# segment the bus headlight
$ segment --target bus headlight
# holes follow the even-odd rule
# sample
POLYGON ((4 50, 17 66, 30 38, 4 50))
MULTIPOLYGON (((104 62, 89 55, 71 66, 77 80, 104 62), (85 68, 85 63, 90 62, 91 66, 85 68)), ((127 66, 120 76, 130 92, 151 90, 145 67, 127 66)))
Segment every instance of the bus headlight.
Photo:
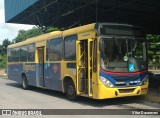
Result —
POLYGON ((100 75, 100 79, 103 84, 107 87, 110 87, 111 88, 115 86, 107 79, 101 76, 100 75))
POLYGON ((145 75, 145 77, 140 84, 140 85, 144 85, 148 82, 149 78, 148 74, 146 77, 145 75))

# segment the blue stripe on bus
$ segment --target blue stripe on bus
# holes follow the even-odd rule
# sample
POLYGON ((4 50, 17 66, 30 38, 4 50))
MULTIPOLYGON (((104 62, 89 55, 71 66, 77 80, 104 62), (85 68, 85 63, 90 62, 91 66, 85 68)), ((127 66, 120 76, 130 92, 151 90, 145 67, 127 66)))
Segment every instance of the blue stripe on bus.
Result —
MULTIPOLYGON (((39 69, 40 65, 39 64, 31 63, 26 63, 24 64, 8 64, 8 79, 13 80, 19 83, 23 82, 22 81, 21 79, 22 73, 25 73, 27 77, 28 81, 28 84, 33 86, 37 86, 39 85, 38 81, 40 77, 39 74, 39 69)), ((51 64, 45 63, 44 66, 44 82, 45 86, 43 87, 54 90, 62 91, 62 87, 61 72, 61 67, 60 63, 49 63, 51 64)))
POLYGON ((129 74, 129 73, 126 75, 116 75, 112 73, 113 74, 107 74, 103 71, 100 71, 100 76, 101 76, 108 79, 115 87, 126 87, 126 86, 129 82, 130 86, 138 86, 139 84, 145 77, 148 73, 145 71, 139 74, 136 74, 132 75, 134 74, 129 74), (124 82, 124 85, 119 85, 115 84, 118 82, 124 82), (137 84, 136 82, 137 80, 137 84), (131 83, 132 82, 134 83, 131 83))

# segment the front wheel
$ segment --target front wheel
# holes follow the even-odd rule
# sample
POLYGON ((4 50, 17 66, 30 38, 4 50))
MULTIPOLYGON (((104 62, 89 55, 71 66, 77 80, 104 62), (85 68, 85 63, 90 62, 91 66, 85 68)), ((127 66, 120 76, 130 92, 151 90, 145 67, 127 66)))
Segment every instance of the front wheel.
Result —
POLYGON ((22 77, 22 86, 24 90, 27 90, 29 86, 28 85, 27 77, 24 75, 22 77))
POLYGON ((70 79, 67 84, 67 87, 66 94, 68 98, 68 99, 73 101, 77 99, 76 91, 75 88, 74 84, 70 79))

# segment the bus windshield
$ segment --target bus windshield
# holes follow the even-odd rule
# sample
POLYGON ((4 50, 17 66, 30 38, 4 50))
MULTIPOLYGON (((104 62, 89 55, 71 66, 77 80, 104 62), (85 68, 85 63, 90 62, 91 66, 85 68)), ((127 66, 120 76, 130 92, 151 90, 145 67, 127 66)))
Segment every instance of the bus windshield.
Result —
POLYGON ((147 68, 146 59, 146 43, 145 39, 141 38, 123 37, 110 37, 106 38, 106 37, 100 39, 100 43, 101 59, 101 66, 103 70, 114 72, 136 72, 144 70, 147 68))

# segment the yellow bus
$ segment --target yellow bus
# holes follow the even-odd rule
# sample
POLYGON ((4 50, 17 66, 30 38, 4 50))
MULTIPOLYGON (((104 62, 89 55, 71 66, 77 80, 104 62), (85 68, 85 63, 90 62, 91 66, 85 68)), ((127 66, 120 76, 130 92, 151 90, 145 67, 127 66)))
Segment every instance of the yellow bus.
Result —
POLYGON ((108 23, 94 23, 70 29, 63 31, 56 31, 31 38, 19 43, 13 44, 8 46, 8 78, 22 84, 23 89, 28 89, 29 86, 34 86, 54 90, 61 91, 67 95, 70 100, 75 100, 77 96, 83 96, 95 99, 103 99, 120 97, 131 96, 145 95, 148 90, 148 79, 147 56, 146 36, 143 29, 139 27, 131 25, 124 24, 108 23))

